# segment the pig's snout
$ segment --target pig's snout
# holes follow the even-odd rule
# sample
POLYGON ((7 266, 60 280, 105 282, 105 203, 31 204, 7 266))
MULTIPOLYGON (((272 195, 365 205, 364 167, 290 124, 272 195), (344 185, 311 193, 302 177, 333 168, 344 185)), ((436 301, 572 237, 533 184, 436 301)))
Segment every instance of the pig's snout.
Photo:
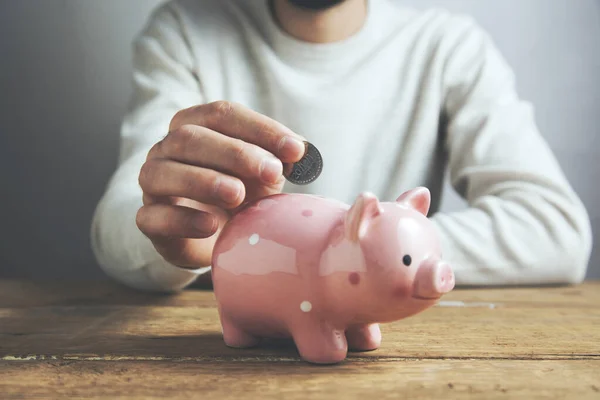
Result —
POLYGON ((453 271, 449 264, 440 260, 430 260, 432 259, 423 261, 420 267, 415 278, 414 287, 414 296, 418 298, 431 299, 438 298, 444 294, 449 292, 454 288, 455 280, 453 271))

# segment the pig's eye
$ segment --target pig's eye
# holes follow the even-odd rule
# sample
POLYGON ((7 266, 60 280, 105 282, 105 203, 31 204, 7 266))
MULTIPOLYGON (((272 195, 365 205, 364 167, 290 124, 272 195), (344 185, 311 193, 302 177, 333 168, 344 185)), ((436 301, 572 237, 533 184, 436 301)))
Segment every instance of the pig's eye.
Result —
POLYGON ((406 266, 410 266, 412 262, 412 259, 410 255, 405 255, 402 260, 404 265, 406 266))

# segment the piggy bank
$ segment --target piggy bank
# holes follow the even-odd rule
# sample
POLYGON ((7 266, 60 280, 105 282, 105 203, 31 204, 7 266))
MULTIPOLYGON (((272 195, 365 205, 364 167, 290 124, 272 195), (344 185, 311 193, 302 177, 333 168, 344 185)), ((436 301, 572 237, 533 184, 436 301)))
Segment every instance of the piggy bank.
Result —
POLYGON ((430 191, 426 188, 420 187, 405 192, 394 202, 381 202, 371 193, 361 193, 352 206, 332 199, 302 194, 280 194, 267 197, 246 206, 227 223, 215 244, 212 262, 213 285, 225 344, 230 347, 243 348, 257 345, 262 338, 292 338, 302 359, 311 363, 330 364, 345 360, 348 350, 367 351, 379 348, 382 339, 379 324, 399 320, 416 314, 434 305, 442 295, 452 290, 455 283, 453 269, 441 259, 440 242, 433 224, 427 217, 430 204, 430 191))

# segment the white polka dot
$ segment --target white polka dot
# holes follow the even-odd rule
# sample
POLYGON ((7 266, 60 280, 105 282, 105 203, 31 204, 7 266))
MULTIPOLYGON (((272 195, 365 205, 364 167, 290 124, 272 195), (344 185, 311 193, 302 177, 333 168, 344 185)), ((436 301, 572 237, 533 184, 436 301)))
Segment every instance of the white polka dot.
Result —
POLYGON ((300 309, 304 312, 310 312, 312 308, 312 304, 308 301, 303 301, 300 305, 300 309))
POLYGON ((249 244, 253 246, 257 244, 258 243, 260 238, 258 234, 255 233, 249 237, 249 244))

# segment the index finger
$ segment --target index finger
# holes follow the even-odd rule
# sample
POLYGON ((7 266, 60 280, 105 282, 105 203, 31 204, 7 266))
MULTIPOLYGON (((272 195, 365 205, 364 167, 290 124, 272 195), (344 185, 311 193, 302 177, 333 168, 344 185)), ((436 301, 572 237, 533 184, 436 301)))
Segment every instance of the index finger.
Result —
POLYGON ((282 124, 266 116, 239 104, 222 101, 218 101, 189 108, 181 111, 175 115, 170 124, 170 131, 189 124, 202 126, 230 137, 239 139, 256 145, 270 152, 283 162, 291 163, 298 162, 303 156, 305 152, 304 139, 282 124))

